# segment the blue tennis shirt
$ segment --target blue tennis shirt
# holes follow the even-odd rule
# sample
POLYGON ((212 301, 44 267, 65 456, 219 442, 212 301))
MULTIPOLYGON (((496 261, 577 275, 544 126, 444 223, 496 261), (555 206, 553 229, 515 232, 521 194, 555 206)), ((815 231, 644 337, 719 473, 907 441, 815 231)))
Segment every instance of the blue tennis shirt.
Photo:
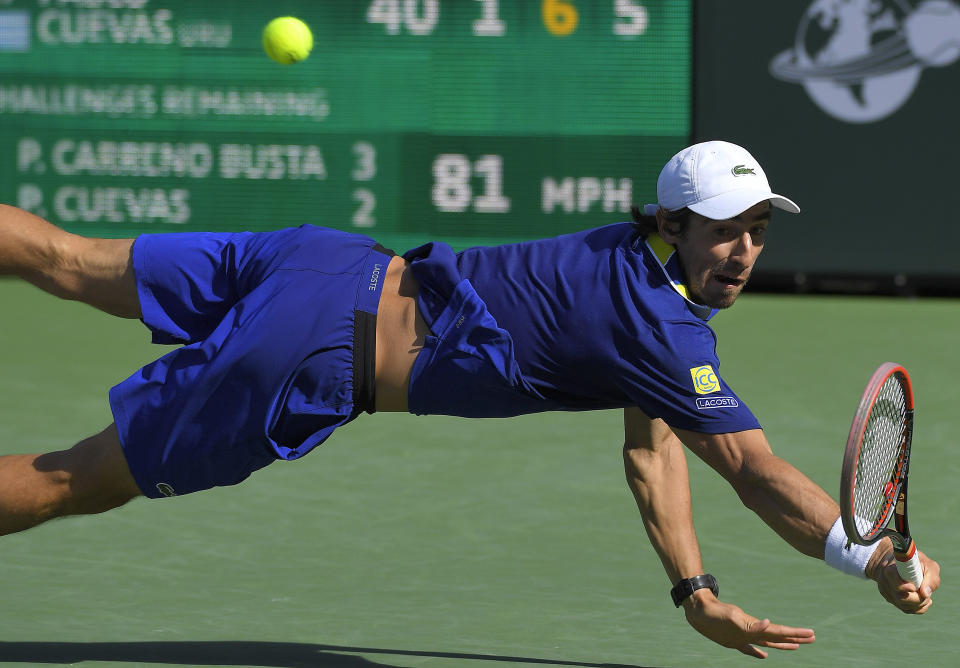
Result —
POLYGON ((504 417, 551 410, 590 410, 637 406, 650 417, 659 417, 673 427, 712 434, 760 428, 756 418, 720 376, 715 334, 707 323, 714 311, 689 300, 675 250, 656 236, 644 239, 626 222, 547 239, 499 246, 470 248, 457 254, 444 243, 428 243, 405 254, 420 285, 418 305, 431 331, 411 373, 409 411, 416 414, 442 414, 469 417, 504 417))

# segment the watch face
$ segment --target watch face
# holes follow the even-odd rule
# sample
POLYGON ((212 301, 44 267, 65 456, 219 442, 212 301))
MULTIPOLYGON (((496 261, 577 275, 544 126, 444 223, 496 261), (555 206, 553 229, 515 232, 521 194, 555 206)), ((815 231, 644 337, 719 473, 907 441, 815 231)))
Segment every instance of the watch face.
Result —
POLYGON ((693 585, 690 579, 683 579, 671 590, 671 596, 675 605, 679 607, 684 600, 691 595, 694 591, 693 585))

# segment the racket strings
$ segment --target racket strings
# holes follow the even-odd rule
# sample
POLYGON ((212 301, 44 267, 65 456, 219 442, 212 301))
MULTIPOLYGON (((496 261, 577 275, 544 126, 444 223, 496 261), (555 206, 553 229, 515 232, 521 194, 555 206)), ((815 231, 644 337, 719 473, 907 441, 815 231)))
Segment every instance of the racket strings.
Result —
POLYGON ((854 512, 858 531, 867 541, 885 527, 889 520, 902 479, 903 470, 903 455, 906 436, 906 400, 904 390, 896 374, 887 377, 879 392, 866 424, 857 463, 854 493, 854 512))

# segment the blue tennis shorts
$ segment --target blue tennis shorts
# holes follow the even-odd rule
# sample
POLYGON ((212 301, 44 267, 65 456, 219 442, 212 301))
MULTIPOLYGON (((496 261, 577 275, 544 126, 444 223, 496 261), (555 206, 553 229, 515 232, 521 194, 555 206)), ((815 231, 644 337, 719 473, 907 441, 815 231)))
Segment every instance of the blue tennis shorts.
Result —
POLYGON ((182 344, 111 389, 109 399, 128 465, 140 489, 149 497, 171 496, 239 482, 273 461, 298 459, 324 441, 338 427, 373 408, 376 311, 391 253, 367 237, 319 227, 304 226, 267 233, 176 233, 139 236, 133 245, 133 266, 144 324, 152 331, 154 343, 182 344))

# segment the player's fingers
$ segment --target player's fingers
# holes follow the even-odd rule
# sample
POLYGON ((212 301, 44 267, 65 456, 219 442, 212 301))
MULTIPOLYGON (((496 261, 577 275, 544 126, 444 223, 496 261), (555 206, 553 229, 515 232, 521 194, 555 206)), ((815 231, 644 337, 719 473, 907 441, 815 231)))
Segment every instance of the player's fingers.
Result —
POLYGON ((767 619, 753 623, 748 630, 750 642, 766 647, 782 650, 794 650, 799 649, 800 645, 812 643, 815 639, 813 630, 800 628, 789 627, 777 624, 773 624, 767 619))
POLYGON ((906 584, 896 586, 896 597, 898 599, 906 604, 919 602, 920 596, 914 585, 911 583, 904 583, 906 584))
POLYGON ((781 643, 798 645, 809 644, 813 643, 816 640, 814 636, 804 637, 796 637, 787 636, 783 637, 773 638, 766 640, 767 643, 781 643))
POLYGON ((930 559, 921 553, 921 557, 924 565, 924 575, 920 589, 922 598, 929 598, 934 590, 938 588, 940 584, 940 566, 937 562, 930 559))
POLYGON ((740 652, 744 654, 755 658, 762 659, 767 658, 768 654, 762 650, 749 644, 737 648, 740 652))
POLYGON ((927 598, 921 600, 915 607, 905 608, 901 608, 904 613, 911 614, 925 614, 933 604, 932 598, 927 598))
POLYGON ((747 615, 747 621, 743 628, 749 642, 737 648, 742 654, 760 659, 764 659, 768 657, 768 653, 750 643, 755 642, 755 638, 764 632, 770 625, 770 619, 758 620, 747 615))
POLYGON ((910 592, 906 597, 896 599, 894 603, 902 612, 909 614, 923 614, 932 604, 933 598, 921 598, 917 591, 910 592))
POLYGON ((914 609, 919 606, 922 601, 930 598, 922 593, 923 585, 921 582, 921 588, 917 588, 913 583, 907 582, 900 579, 899 574, 894 572, 890 578, 890 586, 894 593, 895 604, 904 609, 914 609))
POLYGON ((919 606, 921 601, 918 594, 914 591, 904 591, 897 589, 890 601, 903 612, 911 612, 919 606))
POLYGON ((774 629, 772 627, 771 632, 775 632, 778 636, 791 642, 808 643, 815 641, 815 633, 813 629, 778 626, 774 629))
POLYGON ((883 576, 878 582, 878 586, 882 595, 891 603, 905 612, 911 611, 919 605, 921 597, 915 585, 900 578, 896 568, 891 566, 884 570, 883 576))
POLYGON ((809 644, 815 641, 814 637, 806 638, 780 637, 768 637, 766 638, 757 638, 751 639, 751 642, 765 647, 784 650, 796 650, 802 645, 809 644))
POLYGON ((761 627, 759 625, 753 629, 755 636, 758 640, 763 640, 771 642, 777 642, 803 644, 808 644, 815 641, 815 634, 813 629, 793 627, 770 623, 769 620, 763 620, 768 623, 761 627))

